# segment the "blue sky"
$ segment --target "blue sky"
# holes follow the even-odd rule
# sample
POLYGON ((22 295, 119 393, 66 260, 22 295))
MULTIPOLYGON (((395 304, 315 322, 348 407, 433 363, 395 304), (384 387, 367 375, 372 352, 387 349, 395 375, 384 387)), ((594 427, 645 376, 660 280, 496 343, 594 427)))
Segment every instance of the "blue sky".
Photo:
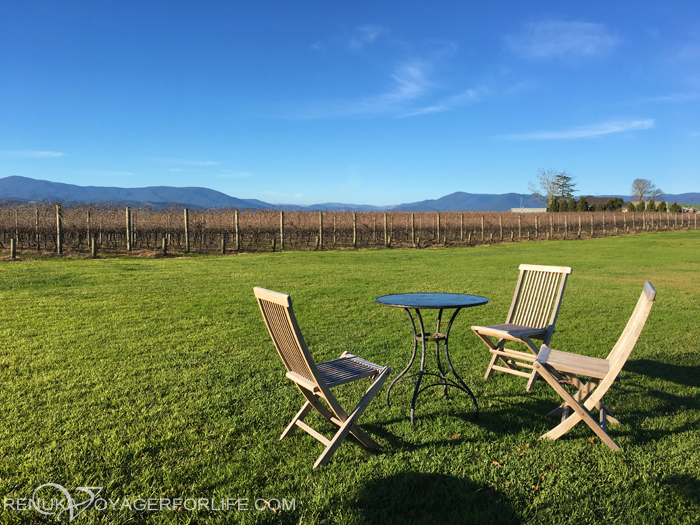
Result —
POLYGON ((569 171, 583 194, 628 194, 634 178, 648 178, 669 194, 700 190, 700 2, 527 2, 229 1, 165 2, 133 1, 45 2, 0 0, 0 177, 16 175, 82 185, 137 187, 157 185, 204 186, 241 198, 255 198, 274 203, 310 204, 324 202, 387 205, 436 198, 457 191, 476 193, 526 192, 539 167, 569 171))

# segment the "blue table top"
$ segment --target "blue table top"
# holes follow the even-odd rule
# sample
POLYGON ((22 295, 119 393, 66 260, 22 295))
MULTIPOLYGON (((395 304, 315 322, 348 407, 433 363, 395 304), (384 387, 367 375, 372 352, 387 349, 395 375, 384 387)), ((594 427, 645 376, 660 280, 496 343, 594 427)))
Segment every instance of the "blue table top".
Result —
POLYGON ((478 306, 488 303, 489 299, 485 297, 474 295, 446 293, 407 293, 405 294, 396 294, 383 296, 375 298, 376 303, 389 306, 418 309, 437 309, 460 308, 478 306))

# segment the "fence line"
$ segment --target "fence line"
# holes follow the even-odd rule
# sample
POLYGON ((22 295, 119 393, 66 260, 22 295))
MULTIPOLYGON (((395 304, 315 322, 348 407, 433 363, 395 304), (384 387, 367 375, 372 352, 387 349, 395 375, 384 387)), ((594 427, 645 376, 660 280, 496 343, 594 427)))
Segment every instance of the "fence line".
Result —
POLYGON ((247 251, 301 250, 343 248, 402 247, 427 247, 439 245, 466 245, 556 239, 572 239, 634 234, 639 232, 697 229, 697 214, 657 212, 568 212, 533 214, 517 214, 505 212, 401 212, 297 211, 224 209, 192 210, 177 208, 167 210, 82 205, 60 206, 47 203, 31 204, 7 204, 0 204, 0 252, 10 252, 13 239, 16 253, 64 254, 123 253, 142 251, 169 253, 225 253, 247 251))

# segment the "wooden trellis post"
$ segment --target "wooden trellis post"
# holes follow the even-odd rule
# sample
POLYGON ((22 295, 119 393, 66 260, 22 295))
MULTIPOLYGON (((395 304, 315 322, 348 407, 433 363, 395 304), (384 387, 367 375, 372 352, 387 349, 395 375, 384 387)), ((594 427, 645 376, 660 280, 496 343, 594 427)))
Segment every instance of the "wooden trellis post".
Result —
POLYGON ((500 240, 503 241, 503 230, 502 215, 499 215, 499 222, 500 236, 500 240))
POLYGON ((353 248, 356 248, 357 244, 357 231, 356 216, 356 212, 352 212, 352 221, 353 229, 352 240, 352 244, 353 248))
POLYGON ((319 212, 319 247, 322 251, 323 247, 323 212, 319 212))
POLYGON ((132 236, 131 221, 131 208, 126 206, 126 247, 127 251, 132 251, 132 239, 131 234, 132 236))
POLYGON ((40 253, 40 245, 39 224, 39 212, 38 207, 35 207, 35 233, 37 248, 37 252, 40 253))
POLYGON ((417 244, 415 242, 415 215, 413 212, 411 215, 411 244, 413 245, 417 244))
POLYGON ((384 247, 388 246, 388 226, 387 213, 385 212, 383 216, 384 222, 384 247))
POLYGON ((436 223, 437 227, 436 226, 437 234, 437 244, 440 244, 440 215, 441 214, 437 213, 436 223))
POLYGON ((482 214, 481 219, 481 237, 482 243, 484 240, 484 217, 482 214))
POLYGON ((190 243, 189 220, 189 211, 186 207, 184 210, 184 219, 185 241, 185 247, 186 253, 190 253, 190 243))
POLYGON ((235 210, 234 215, 234 233, 235 237, 234 242, 236 251, 240 251, 240 242, 241 238, 240 233, 239 218, 239 214, 238 210, 235 210))
POLYGON ((518 238, 520 241, 522 237, 522 233, 521 229, 522 225, 522 220, 521 222, 522 217, 520 214, 518 217, 518 238))
POLYGON ((280 250, 284 250, 285 239, 284 238, 284 211, 280 211, 280 250))
POLYGON ((89 208, 86 212, 86 221, 87 233, 86 237, 87 239, 87 243, 90 243, 91 235, 91 213, 89 208))
POLYGON ((57 231, 56 250, 59 255, 63 254, 62 241, 63 243, 62 220, 62 210, 60 205, 56 205, 56 221, 57 231))

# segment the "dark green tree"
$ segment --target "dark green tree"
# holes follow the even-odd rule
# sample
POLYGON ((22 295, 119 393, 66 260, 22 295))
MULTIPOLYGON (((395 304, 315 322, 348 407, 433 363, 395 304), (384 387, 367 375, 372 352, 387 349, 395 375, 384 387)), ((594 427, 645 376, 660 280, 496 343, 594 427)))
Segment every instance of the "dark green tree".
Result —
POLYGON ((577 204, 577 211, 589 211, 589 206, 587 201, 584 196, 581 196, 578 201, 577 204))
POLYGON ((660 212, 666 212, 667 210, 667 205, 666 201, 661 201, 657 206, 657 210, 660 212))
POLYGON ((635 212, 636 210, 636 209, 635 205, 631 202, 629 202, 627 208, 628 212, 635 212))
POLYGON ((611 211, 615 211, 621 209, 624 203, 623 199, 619 197, 609 198, 605 205, 605 209, 611 211))
POLYGON ((645 205, 644 201, 640 201, 637 205, 636 207, 636 211, 639 212, 644 212, 646 208, 646 203, 645 205))
POLYGON ((567 199, 573 198, 573 191, 576 185, 573 181, 572 177, 568 175, 566 171, 562 171, 556 175, 555 182, 557 189, 557 195, 561 202, 567 199))
POLYGON ((656 206, 653 198, 650 198, 647 203, 646 208, 646 210, 652 212, 656 211, 656 206))
POLYGON ((681 206, 674 201, 674 203, 670 205, 669 210, 672 213, 678 213, 682 211, 682 210, 681 206))
POLYGON ((548 212, 558 212, 560 209, 560 205, 559 198, 557 197, 553 197, 547 209, 548 212))
POLYGON ((604 211, 605 209, 603 204, 601 203, 599 203, 599 204, 595 206, 595 211, 604 211))
POLYGON ((575 198, 572 197, 568 202, 567 211, 571 212, 575 212, 577 209, 577 204, 575 198))

